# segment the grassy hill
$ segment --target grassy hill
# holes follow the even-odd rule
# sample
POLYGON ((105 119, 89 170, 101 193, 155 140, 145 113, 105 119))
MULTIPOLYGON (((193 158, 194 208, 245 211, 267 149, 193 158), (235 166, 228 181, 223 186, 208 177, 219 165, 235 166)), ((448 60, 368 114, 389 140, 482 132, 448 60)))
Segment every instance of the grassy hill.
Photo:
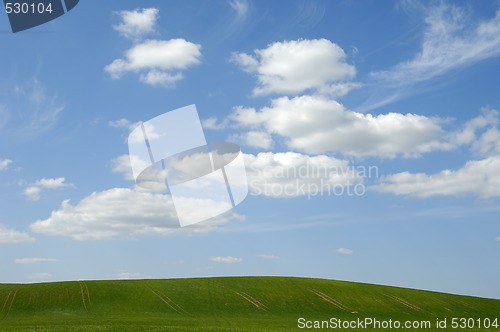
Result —
MULTIPOLYGON (((436 319, 447 319, 447 330, 451 330, 452 318, 474 318, 474 327, 466 331, 500 331, 500 328, 479 328, 479 323, 494 323, 494 318, 500 319, 500 300, 486 299, 375 285, 317 279, 274 277, 231 277, 225 278, 107 281, 87 281, 33 284, 26 285, 14 284, 0 284, 0 331, 231 331, 292 331, 307 330, 297 328, 301 317, 303 325, 335 318, 348 321, 369 318, 376 319, 381 324, 390 320, 394 321, 430 322, 432 331, 436 330, 436 319)), ((359 331, 383 330, 372 325, 359 331)))

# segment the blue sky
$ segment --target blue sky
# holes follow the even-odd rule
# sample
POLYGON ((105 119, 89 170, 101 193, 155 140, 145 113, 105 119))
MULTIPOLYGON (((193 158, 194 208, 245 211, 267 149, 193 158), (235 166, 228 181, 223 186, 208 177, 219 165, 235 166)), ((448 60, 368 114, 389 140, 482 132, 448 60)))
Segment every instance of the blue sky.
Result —
POLYGON ((500 216, 500 98, 500 7, 497 1, 466 2, 292 1, 222 1, 186 2, 149 1, 139 4, 133 1, 85 1, 60 18, 25 32, 11 34, 6 14, 0 16, 0 254, 0 282, 31 282, 84 279, 157 278, 240 275, 287 275, 349 280, 499 298, 500 216), (192 227, 176 228, 164 194, 139 190, 131 177, 126 138, 136 123, 190 104, 196 105, 208 140, 238 142, 244 155, 250 192, 245 201, 224 215, 192 227), (300 171, 328 170, 320 175, 300 171))

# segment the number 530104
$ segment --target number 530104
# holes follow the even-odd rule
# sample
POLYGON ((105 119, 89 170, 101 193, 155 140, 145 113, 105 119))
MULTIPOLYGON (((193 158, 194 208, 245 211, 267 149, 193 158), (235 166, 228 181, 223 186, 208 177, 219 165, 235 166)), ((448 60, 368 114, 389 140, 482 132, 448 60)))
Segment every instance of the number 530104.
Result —
POLYGON ((9 14, 13 13, 14 14, 35 14, 52 13, 52 3, 47 4, 41 3, 36 4, 34 3, 30 3, 8 2, 5 3, 6 13, 9 14))

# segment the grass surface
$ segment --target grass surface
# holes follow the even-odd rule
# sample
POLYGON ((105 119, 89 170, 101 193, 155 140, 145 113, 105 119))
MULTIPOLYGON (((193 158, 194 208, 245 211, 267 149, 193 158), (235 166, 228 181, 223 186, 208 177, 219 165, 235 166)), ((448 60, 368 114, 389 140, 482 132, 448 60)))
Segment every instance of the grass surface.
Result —
MULTIPOLYGON (((218 331, 298 331, 298 319, 302 317, 307 321, 328 320, 333 317, 345 320, 372 318, 382 321, 430 321, 432 328, 427 331, 435 331, 436 318, 447 319, 447 330, 456 330, 451 328, 451 318, 475 318, 474 328, 460 329, 464 331, 500 331, 499 328, 478 328, 479 323, 483 324, 485 318, 500 320, 500 300, 477 298, 384 286, 317 279, 274 277, 232 277, 226 278, 68 282, 21 285, 17 284, 0 284, 0 331, 218 331)), ((382 329, 364 328, 359 331, 373 331, 382 329)))

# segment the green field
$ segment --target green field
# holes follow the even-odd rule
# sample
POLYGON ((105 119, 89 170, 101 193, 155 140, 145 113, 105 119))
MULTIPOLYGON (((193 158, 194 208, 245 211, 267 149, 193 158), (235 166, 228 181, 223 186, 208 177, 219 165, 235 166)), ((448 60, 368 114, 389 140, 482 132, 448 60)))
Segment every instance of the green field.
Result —
MULTIPOLYGON (((500 328, 479 328, 478 324, 493 323, 495 318, 500 319, 500 300, 496 300, 366 284, 317 279, 274 277, 229 277, 221 278, 108 281, 84 281, 32 284, 0 284, 0 332, 13 331, 299 331, 298 324, 299 318, 304 318, 303 323, 307 321, 322 321, 336 318, 349 321, 368 318, 377 319, 380 325, 389 320, 402 322, 431 322, 431 328, 427 331, 436 331, 436 319, 447 319, 447 328, 442 330, 451 330, 452 318, 472 318, 468 322, 471 328, 455 330, 468 331, 500 331, 500 328)), ((396 329, 381 329, 368 326, 363 329, 341 329, 365 331, 383 330, 387 331, 396 329)))

